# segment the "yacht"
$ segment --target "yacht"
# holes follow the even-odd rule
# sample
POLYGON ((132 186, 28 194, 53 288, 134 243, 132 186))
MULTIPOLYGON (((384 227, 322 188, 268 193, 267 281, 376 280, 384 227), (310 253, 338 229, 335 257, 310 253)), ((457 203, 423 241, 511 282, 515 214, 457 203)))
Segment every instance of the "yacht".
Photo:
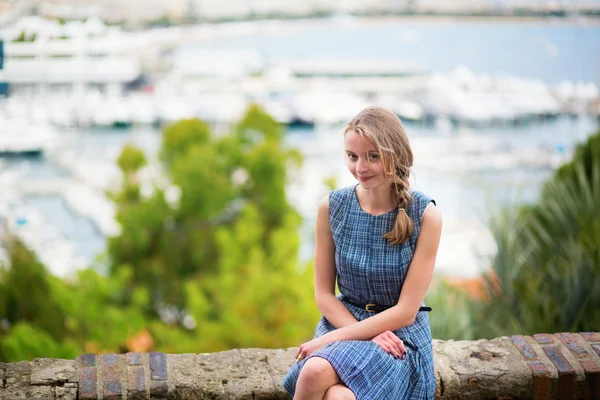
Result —
POLYGON ((40 156, 53 144, 54 132, 50 126, 38 124, 32 124, 24 120, 12 120, 0 118, 0 157, 21 156, 40 156))

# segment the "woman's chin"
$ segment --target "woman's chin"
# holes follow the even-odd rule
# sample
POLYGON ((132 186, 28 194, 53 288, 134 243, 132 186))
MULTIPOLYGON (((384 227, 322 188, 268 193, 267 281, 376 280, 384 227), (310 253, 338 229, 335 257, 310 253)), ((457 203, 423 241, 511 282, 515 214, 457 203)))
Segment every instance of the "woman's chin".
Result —
POLYGON ((373 190, 378 188, 387 187, 391 187, 391 182, 388 186, 387 182, 383 182, 374 178, 373 178, 366 181, 364 181, 358 180, 358 183, 362 189, 367 190, 373 190))
POLYGON ((374 186, 372 182, 371 183, 372 179, 371 180, 363 181, 359 180, 358 182, 361 187, 362 188, 366 190, 372 189, 374 186))

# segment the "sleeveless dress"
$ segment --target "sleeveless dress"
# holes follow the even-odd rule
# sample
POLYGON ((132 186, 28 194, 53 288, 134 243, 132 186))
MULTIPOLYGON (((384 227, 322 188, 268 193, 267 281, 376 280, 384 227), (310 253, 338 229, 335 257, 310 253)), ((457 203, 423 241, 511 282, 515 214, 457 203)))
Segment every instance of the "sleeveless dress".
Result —
MULTIPOLYGON (((375 216, 361 209, 354 186, 332 191, 329 195, 330 219, 331 230, 335 246, 335 258, 337 282, 341 294, 337 296, 359 322, 375 314, 348 303, 346 299, 359 304, 375 303, 381 305, 393 305, 397 303, 415 248, 421 225, 421 219, 428 204, 435 201, 420 192, 411 190, 412 202, 406 211, 413 222, 413 232, 409 240, 400 245, 391 245, 381 236, 392 229, 398 210, 394 210, 382 215, 375 216)), ((339 376, 342 383, 350 389, 358 400, 434 399, 436 386, 430 326, 427 312, 418 312, 414 323, 393 332, 404 342, 407 352, 403 360, 397 359, 383 351, 380 346, 370 341, 349 340, 330 343, 308 357, 293 364, 283 380, 283 386, 290 395, 294 396, 297 380, 304 363, 312 357, 321 357, 329 361, 339 376)), ((322 316, 316 327, 315 338, 336 329, 322 316)))

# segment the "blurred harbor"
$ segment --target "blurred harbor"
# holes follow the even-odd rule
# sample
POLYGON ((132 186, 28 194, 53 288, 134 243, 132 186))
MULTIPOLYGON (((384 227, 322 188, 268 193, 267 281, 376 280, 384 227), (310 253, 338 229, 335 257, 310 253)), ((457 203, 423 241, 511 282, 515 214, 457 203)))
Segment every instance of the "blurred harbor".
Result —
POLYGON ((368 104, 384 105, 405 121, 415 156, 414 187, 437 199, 445 220, 437 271, 447 274, 473 276, 486 266, 484 257, 494 249, 486 227, 488 213, 514 199, 535 200, 541 182, 561 163, 569 159, 573 147, 597 129, 600 110, 597 77, 600 55, 600 26, 584 24, 463 23, 402 22, 396 19, 347 17, 317 20, 243 22, 129 31, 105 24, 97 18, 63 24, 35 17, 22 18, 0 31, 0 94, 0 155, 0 217, 5 229, 20 235, 56 275, 64 276, 91 263, 104 248, 105 238, 119 233, 113 206, 104 193, 119 184, 119 172, 115 161, 123 145, 131 141, 146 151, 151 162, 144 172, 148 184, 161 178, 156 159, 161 127, 184 118, 202 118, 218 133, 223 135, 253 102, 261 105, 287 129, 286 144, 299 149, 306 159, 302 168, 293 174, 287 195, 305 219, 301 257, 311 257, 316 204, 327 192, 323 179, 335 177, 338 187, 354 183, 344 166, 342 139, 343 125, 368 104))

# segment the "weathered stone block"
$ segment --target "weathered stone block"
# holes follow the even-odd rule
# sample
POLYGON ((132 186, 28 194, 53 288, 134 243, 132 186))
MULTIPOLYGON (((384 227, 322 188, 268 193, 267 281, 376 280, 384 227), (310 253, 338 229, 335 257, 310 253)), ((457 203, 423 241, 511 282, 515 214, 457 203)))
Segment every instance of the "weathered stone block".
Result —
POLYGON ((271 377, 273 381, 273 387, 275 388, 275 392, 277 396, 276 399, 287 400, 291 400, 292 397, 286 392, 284 387, 283 386, 283 378, 285 375, 281 374, 283 375, 274 375, 271 377))
MULTIPOLYGON (((434 354, 436 369, 440 376, 440 390, 442 399, 470 399, 495 398, 500 395, 522 398, 523 387, 519 387, 514 377, 520 374, 512 374, 513 370, 524 370, 526 378, 531 379, 531 373, 524 364, 521 353, 513 346, 510 340, 500 339, 491 340, 434 342, 434 354)), ((531 390, 531 386, 526 386, 524 390, 531 390)))
MULTIPOLYGON (((212 363, 211 354, 182 354, 180 355, 168 355, 169 373, 169 379, 176 384, 173 393, 179 400, 195 400, 201 398, 205 395, 213 400, 225 399, 222 381, 224 379, 223 374, 219 373, 219 366, 212 363)), ((230 354, 236 351, 229 351, 230 354)))
POLYGON ((595 352, 596 352, 599 357, 600 357, 600 345, 596 344, 594 344, 590 347, 592 347, 595 352))
POLYGON ((84 367, 82 366, 79 371, 79 399, 97 399, 97 371, 95 366, 84 367))
MULTIPOLYGON (((0 363, 0 389, 2 389, 4 388, 5 372, 6 364, 2 363, 0 363)), ((0 395, 0 400, 1 400, 1 396, 0 395)))
POLYGON ((543 349, 547 356, 553 363, 557 369, 559 374, 559 398, 570 399, 575 398, 575 390, 576 374, 575 370, 562 353, 559 347, 555 346, 544 346, 543 349))
POLYGON ((126 360, 127 364, 132 365, 141 365, 143 361, 142 353, 136 352, 130 352, 126 354, 126 360))
POLYGON ((262 377, 256 376, 243 379, 234 379, 230 380, 224 385, 226 398, 231 399, 239 400, 251 398, 252 399, 263 400, 272 399, 274 391, 273 384, 262 377))
POLYGON ((79 358, 81 365, 81 367, 92 367, 96 366, 96 355, 94 354, 84 354, 79 357, 79 358))
POLYGON ((539 344, 552 344, 554 340, 553 336, 548 334, 534 334, 533 337, 539 344))
POLYGON ((108 354, 102 354, 102 378, 104 382, 120 382, 121 378, 124 373, 124 366, 122 362, 120 357, 115 354, 112 353, 108 354))
POLYGON ((31 385, 46 385, 55 386, 59 383, 66 383, 64 382, 76 383, 77 379, 76 374, 75 361, 58 359, 38 359, 34 359, 30 364, 32 372, 31 377, 31 385))
POLYGON ((584 395, 586 399, 600 399, 600 365, 597 365, 594 361, 587 360, 583 361, 580 361, 580 364, 584 370, 585 376, 587 383, 584 395))
POLYGON ((15 387, 11 388, 4 389, 3 393, 4 397, 3 400, 28 400, 31 398, 30 393, 30 387, 15 387))
POLYGON ((150 382, 150 390, 151 398, 155 399, 159 399, 160 398, 166 399, 168 395, 168 388, 167 381, 158 381, 154 380, 150 382))
POLYGON ((86 380, 80 381, 78 386, 79 392, 79 399, 86 400, 94 400, 98 398, 97 391, 97 381, 93 380, 86 380))
POLYGON ((505 396, 511 396, 517 399, 531 398, 534 389, 530 370, 526 363, 522 361, 521 354, 508 338, 503 339, 507 353, 504 358, 493 360, 501 363, 503 362, 507 363, 507 369, 508 373, 499 377, 500 386, 499 393, 505 396))
POLYGON ((285 375, 290 367, 295 361, 295 354, 298 348, 290 348, 283 350, 273 350, 265 351, 266 361, 266 367, 268 371, 271 375, 285 375))
POLYGON ((59 386, 55 388, 55 392, 56 400, 76 400, 77 398, 77 386, 66 386, 66 384, 63 388, 59 386))
POLYGON ((141 366, 132 366, 128 368, 127 373, 128 377, 127 398, 134 400, 141 400, 146 398, 146 389, 144 372, 144 368, 141 366))
POLYGON ((600 333, 598 332, 580 332, 581 335, 586 341, 591 342, 600 342, 600 333))
POLYGON ((31 369, 29 361, 22 361, 20 362, 6 364, 5 372, 5 388, 10 389, 16 389, 22 387, 29 388, 31 381, 31 369))
POLYGON ((117 364, 119 360, 119 358, 117 354, 113 353, 102 354, 102 365, 105 366, 112 366, 117 364))
POLYGON ((80 369, 79 374, 79 381, 87 381, 85 380, 93 381, 91 380, 96 381, 97 379, 97 372, 95 367, 85 367, 80 369))
POLYGON ((118 382, 104 382, 103 389, 103 399, 108 400, 120 400, 122 397, 122 387, 120 383, 118 382))
POLYGON ((164 353, 156 352, 151 352, 149 355, 149 362, 151 374, 151 380, 167 380, 167 365, 166 356, 164 353))
POLYGON ((194 385, 193 383, 187 382, 184 384, 177 382, 175 389, 175 395, 178 400, 196 400, 200 399, 221 400, 229 400, 225 395, 224 386, 219 382, 209 381, 194 385))
POLYGON ((447 393, 453 393, 460 390, 460 380, 458 375, 451 366, 453 361, 450 355, 454 341, 436 341, 433 342, 437 351, 434 352, 435 372, 439 375, 440 381, 440 395, 444 395, 447 393))
POLYGON ((262 349, 242 349, 226 352, 210 354, 209 362, 218 370, 221 376, 233 379, 238 379, 259 374, 268 374, 267 353, 262 349), (224 357, 232 361, 228 363, 224 357))
POLYGON ((55 396, 54 395, 54 388, 50 386, 32 386, 31 389, 30 393, 31 399, 36 400, 54 400, 55 396))
POLYGON ((277 397, 274 398, 285 400, 290 400, 291 396, 288 395, 283 386, 283 379, 285 375, 286 374, 282 374, 278 375, 274 375, 271 377, 272 379, 274 389, 277 397))
POLYGON ((539 356, 532 347, 525 337, 521 335, 513 335, 515 336, 510 336, 510 338, 515 347, 519 350, 523 357, 527 361, 539 361, 539 356))
POLYGON ((539 400, 550 399, 552 391, 552 386, 550 373, 542 362, 536 361, 528 362, 529 369, 531 369, 533 381, 533 400, 539 400))

